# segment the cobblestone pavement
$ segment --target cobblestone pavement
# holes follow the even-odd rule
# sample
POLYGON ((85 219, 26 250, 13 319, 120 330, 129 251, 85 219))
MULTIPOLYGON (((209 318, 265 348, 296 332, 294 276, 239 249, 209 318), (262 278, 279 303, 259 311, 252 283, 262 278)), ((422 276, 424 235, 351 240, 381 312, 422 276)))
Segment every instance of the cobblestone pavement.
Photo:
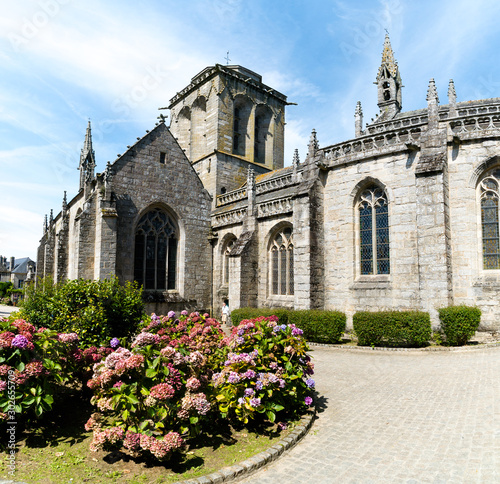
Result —
POLYGON ((315 346, 312 353, 316 367, 316 387, 320 396, 318 418, 305 438, 283 457, 241 482, 254 484, 379 483, 500 483, 500 347, 458 351, 412 352, 351 351, 315 346))

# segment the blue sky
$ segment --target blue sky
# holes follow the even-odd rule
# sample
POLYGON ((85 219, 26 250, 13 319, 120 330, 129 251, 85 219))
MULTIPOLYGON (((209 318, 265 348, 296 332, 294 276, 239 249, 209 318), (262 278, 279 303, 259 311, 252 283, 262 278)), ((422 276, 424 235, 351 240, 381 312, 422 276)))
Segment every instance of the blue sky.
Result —
POLYGON ((424 108, 429 78, 435 78, 441 103, 446 104, 448 80, 454 78, 458 101, 496 97, 500 96, 500 64, 498 60, 500 3, 495 0, 419 0, 348 1, 344 0, 192 0, 184 2, 168 0, 84 0, 19 0, 4 6, 0 22, 0 255, 35 258, 45 213, 60 211, 64 189, 70 199, 77 193, 79 176, 77 168, 88 118, 92 123, 98 173, 155 123, 158 111, 202 69, 216 63, 224 63, 227 50, 232 64, 241 64, 261 74, 265 83, 287 95, 290 102, 299 103, 286 109, 286 164, 290 164, 294 148, 298 148, 303 161, 311 128, 316 128, 321 147, 348 139, 354 136, 354 112, 357 100, 362 102, 365 123, 377 114, 375 81, 385 34, 387 28, 403 80, 403 111, 424 108))

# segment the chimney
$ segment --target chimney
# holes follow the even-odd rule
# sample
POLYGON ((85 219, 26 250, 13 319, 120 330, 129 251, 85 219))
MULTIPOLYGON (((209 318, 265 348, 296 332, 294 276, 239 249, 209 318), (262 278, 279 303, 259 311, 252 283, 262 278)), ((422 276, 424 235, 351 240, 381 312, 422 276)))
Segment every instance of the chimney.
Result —
POLYGON ((12 272, 14 270, 15 264, 15 257, 11 257, 10 260, 10 271, 12 272))

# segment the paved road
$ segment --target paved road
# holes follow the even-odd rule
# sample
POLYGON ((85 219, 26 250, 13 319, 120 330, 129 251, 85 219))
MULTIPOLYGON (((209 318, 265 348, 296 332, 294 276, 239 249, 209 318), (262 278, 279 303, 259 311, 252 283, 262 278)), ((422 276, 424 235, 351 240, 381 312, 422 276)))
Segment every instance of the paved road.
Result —
POLYGON ((500 347, 450 352, 407 352, 349 351, 315 346, 312 354, 316 365, 316 387, 321 397, 318 418, 307 436, 284 457, 240 482, 256 484, 392 483, 500 483, 500 347))
POLYGON ((19 308, 17 307, 2 305, 0 305, 0 317, 8 317, 12 311, 13 312, 19 310, 19 308))

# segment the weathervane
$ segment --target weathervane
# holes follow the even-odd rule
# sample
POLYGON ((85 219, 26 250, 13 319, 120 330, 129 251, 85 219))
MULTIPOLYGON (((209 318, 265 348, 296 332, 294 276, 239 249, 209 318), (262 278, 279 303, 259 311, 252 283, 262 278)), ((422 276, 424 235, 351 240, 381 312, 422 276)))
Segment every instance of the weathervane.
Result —
POLYGON ((226 62, 226 65, 229 65, 229 63, 231 60, 229 57, 229 51, 227 51, 227 54, 225 58, 226 62))

